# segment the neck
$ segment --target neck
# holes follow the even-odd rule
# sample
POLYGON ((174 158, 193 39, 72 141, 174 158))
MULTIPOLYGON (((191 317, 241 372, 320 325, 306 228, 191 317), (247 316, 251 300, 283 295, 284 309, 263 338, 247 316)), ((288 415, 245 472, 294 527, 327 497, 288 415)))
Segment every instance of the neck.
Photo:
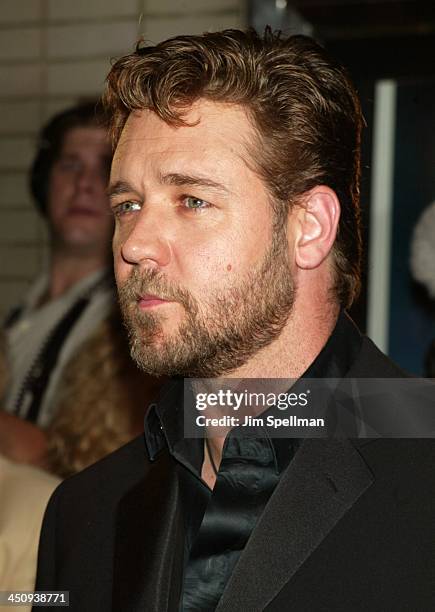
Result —
POLYGON ((107 264, 107 258, 101 254, 89 255, 85 257, 73 252, 63 249, 54 249, 50 263, 49 282, 45 301, 50 301, 58 298, 65 294, 70 288, 88 276, 104 268, 107 264))
MULTIPOLYGON (((335 326, 340 308, 338 304, 332 301, 327 290, 320 295, 316 288, 300 288, 296 298, 292 313, 280 335, 269 345, 261 350, 243 366, 225 375, 224 378, 242 378, 275 379, 279 378, 292 379, 299 378, 314 361, 328 340, 335 326)), ((210 437, 204 453, 204 461, 202 471, 202 477, 212 490, 216 481, 216 477, 208 453, 212 453, 213 461, 216 466, 220 465, 225 436, 210 437)))

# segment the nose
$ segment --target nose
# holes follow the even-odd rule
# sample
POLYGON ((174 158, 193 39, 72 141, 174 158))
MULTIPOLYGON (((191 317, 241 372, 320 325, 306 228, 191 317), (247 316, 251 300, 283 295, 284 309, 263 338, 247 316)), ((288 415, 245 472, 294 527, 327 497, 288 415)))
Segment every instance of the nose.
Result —
POLYGON ((84 191, 89 191, 104 190, 106 186, 102 179, 101 173, 97 169, 84 165, 78 170, 76 176, 76 180, 77 188, 84 191))
POLYGON ((170 241, 168 237, 169 231, 159 216, 158 211, 142 208, 142 210, 135 215, 126 228, 118 227, 115 232, 114 242, 115 248, 119 240, 119 251, 122 259, 126 264, 150 267, 164 267, 171 261, 171 252, 170 241))

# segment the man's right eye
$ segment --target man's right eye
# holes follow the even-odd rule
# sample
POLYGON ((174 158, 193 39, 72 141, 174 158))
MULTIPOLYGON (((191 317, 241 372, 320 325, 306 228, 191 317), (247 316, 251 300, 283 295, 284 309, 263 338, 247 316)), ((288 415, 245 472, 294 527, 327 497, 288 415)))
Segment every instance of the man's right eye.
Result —
POLYGON ((138 211, 141 209, 141 205, 137 202, 131 201, 126 201, 114 206, 113 211, 115 217, 118 217, 128 213, 138 211))

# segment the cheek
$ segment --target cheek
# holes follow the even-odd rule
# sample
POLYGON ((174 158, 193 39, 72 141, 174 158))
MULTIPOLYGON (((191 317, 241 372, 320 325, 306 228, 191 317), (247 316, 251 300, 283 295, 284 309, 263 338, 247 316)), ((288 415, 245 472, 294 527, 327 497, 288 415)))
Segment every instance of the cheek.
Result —
POLYGON ((112 245, 114 253, 114 254, 120 250, 122 246, 124 240, 119 223, 116 222, 112 214, 112 217, 114 225, 114 230, 112 240, 112 245))
POLYGON ((132 267, 127 264, 123 259, 121 255, 121 251, 114 247, 113 251, 114 273, 116 282, 118 286, 127 280, 128 276, 132 273, 132 267))
POLYGON ((116 224, 115 223, 115 228, 112 239, 112 247, 114 259, 115 264, 116 263, 122 260, 121 253, 121 243, 118 229, 117 228, 116 224))
POLYGON ((245 275, 256 261, 246 245, 241 245, 239 236, 232 235, 229 240, 223 240, 205 241, 201 244, 191 242, 175 245, 173 251, 179 272, 184 281, 191 284, 192 290, 200 293, 218 287, 224 289, 231 286, 239 275, 245 275))
POLYGON ((55 174, 53 174, 49 184, 48 195, 48 207, 54 217, 61 217, 68 204, 68 198, 72 190, 71 181, 65 180, 65 177, 60 177, 55 174))

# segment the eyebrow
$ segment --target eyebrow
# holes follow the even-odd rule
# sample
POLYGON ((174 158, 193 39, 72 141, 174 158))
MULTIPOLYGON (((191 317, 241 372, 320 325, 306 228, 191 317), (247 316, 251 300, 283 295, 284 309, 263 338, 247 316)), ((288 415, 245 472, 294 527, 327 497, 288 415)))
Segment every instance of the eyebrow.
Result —
POLYGON ((110 199, 116 196, 134 192, 135 194, 135 190, 131 184, 125 181, 118 181, 109 185, 106 191, 107 195, 110 199))
POLYGON ((182 174, 180 173, 168 173, 170 174, 160 175, 160 182, 166 185, 183 186, 206 187, 227 194, 229 193, 228 189, 223 185, 211 179, 200 176, 182 174))
MULTIPOLYGON (((225 194, 229 193, 228 189, 221 184, 211 179, 199 176, 191 175, 187 175, 179 173, 170 173, 168 174, 160 175, 160 182, 165 185, 182 186, 207 187, 225 194)), ((107 186, 107 196, 111 199, 119 195, 123 195, 129 193, 136 193, 136 191, 132 185, 126 181, 121 180, 107 186)))

